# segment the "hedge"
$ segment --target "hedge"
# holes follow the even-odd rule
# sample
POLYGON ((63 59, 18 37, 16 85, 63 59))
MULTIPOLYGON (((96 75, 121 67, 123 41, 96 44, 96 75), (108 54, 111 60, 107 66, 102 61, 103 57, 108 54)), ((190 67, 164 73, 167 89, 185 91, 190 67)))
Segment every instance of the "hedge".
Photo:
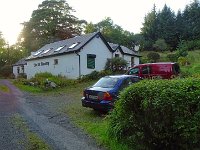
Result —
POLYGON ((127 144, 134 149, 200 149, 200 82, 200 78, 186 78, 188 79, 164 80, 145 80, 131 86, 124 90, 120 95, 120 99, 116 103, 115 108, 112 112, 110 116, 110 121, 108 131, 110 137, 114 137, 119 141, 123 142, 127 144))

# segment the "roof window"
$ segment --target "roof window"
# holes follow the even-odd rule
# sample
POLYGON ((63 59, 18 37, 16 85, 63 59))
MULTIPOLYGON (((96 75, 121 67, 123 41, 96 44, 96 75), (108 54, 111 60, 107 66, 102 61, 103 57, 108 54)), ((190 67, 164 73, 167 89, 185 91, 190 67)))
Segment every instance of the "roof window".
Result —
POLYGON ((41 54, 45 54, 48 53, 51 49, 48 49, 46 50, 41 54))
POLYGON ((32 55, 36 56, 39 55, 42 51, 42 50, 36 52, 32 55))
POLYGON ((61 46, 54 50, 56 52, 57 52, 64 48, 65 46, 66 45, 62 46, 61 46))
POLYGON ((75 42, 77 43, 73 43, 70 47, 69 45, 69 49, 71 49, 77 46, 80 42, 75 42))

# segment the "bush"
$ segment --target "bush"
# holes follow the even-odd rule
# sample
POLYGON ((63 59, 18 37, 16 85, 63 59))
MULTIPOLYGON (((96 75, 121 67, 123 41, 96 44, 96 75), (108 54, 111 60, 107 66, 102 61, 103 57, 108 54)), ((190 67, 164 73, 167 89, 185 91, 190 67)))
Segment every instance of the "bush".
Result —
POLYGON ((189 63, 186 57, 179 57, 178 59, 178 63, 182 66, 190 65, 189 64, 189 63))
POLYGON ((147 57, 149 61, 154 63, 158 61, 160 58, 160 57, 159 53, 153 52, 151 52, 147 54, 147 57))
POLYGON ((29 80, 27 80, 36 84, 34 85, 36 85, 41 88, 47 88, 45 87, 46 83, 46 79, 47 79, 52 82, 56 83, 57 86, 62 87, 74 85, 75 81, 76 80, 68 79, 65 77, 58 75, 60 76, 55 76, 50 73, 46 72, 44 73, 37 73, 34 78, 32 78, 29 80))
POLYGON ((105 70, 110 70, 114 72, 118 72, 122 71, 122 72, 126 69, 127 65, 127 61, 120 57, 114 57, 116 58, 108 59, 105 66, 105 70))
POLYGON ((200 120, 200 78, 187 78, 189 79, 165 80, 145 80, 133 85, 126 89, 121 93, 119 101, 116 102, 115 108, 111 114, 109 126, 108 131, 110 137, 116 137, 116 140, 126 143, 135 149, 198 149, 200 146, 200 128, 199 124, 200 120))
POLYGON ((155 43, 154 45, 153 43, 153 47, 156 49, 154 50, 163 51, 167 50, 168 46, 165 40, 163 39, 158 39, 155 43))
POLYGON ((173 62, 177 62, 178 58, 177 54, 171 54, 173 53, 169 54, 168 53, 167 57, 169 60, 169 61, 173 62))

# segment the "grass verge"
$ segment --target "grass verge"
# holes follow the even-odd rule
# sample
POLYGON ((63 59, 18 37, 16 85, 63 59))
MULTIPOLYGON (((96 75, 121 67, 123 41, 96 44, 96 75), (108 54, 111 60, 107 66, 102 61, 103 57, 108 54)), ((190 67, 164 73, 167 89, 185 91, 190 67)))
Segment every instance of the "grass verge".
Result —
POLYGON ((26 138, 25 141, 27 142, 23 143, 25 147, 25 149, 30 150, 51 150, 50 146, 45 143, 37 134, 30 131, 27 124, 26 123, 23 119, 19 114, 14 115, 11 121, 16 127, 18 129, 23 132, 26 138))
POLYGON ((10 90, 7 86, 3 85, 0 85, 0 91, 2 91, 8 93, 10 92, 10 90))

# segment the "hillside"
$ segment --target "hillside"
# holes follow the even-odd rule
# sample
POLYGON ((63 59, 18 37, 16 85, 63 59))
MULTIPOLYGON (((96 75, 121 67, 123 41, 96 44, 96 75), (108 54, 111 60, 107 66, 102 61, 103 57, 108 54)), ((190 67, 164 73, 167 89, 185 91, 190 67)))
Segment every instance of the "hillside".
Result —
MULTIPOLYGON (((194 74, 199 74, 200 72, 200 50, 195 50, 193 51, 188 51, 188 56, 186 57, 187 59, 190 64, 187 66, 180 66, 181 68, 182 73, 187 76, 194 74)), ((158 52, 160 56, 160 58, 159 62, 167 62, 170 60, 167 57, 168 54, 172 52, 166 51, 164 52, 158 52)), ((142 55, 141 62, 142 63, 146 63, 148 62, 147 55, 149 52, 147 51, 143 51, 145 52, 140 52, 141 57, 142 55)))

